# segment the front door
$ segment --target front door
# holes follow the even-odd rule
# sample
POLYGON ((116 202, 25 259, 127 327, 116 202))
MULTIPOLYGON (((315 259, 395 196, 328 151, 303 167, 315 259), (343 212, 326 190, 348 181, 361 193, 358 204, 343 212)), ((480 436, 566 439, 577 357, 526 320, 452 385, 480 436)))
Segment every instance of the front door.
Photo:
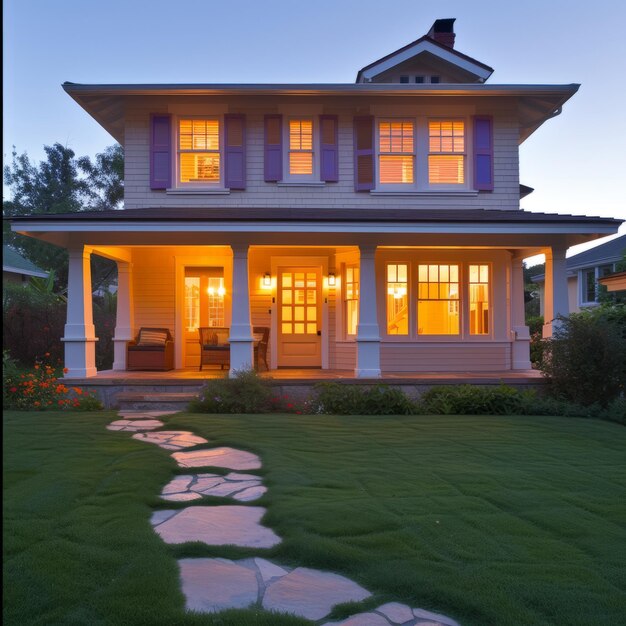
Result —
POLYGON ((312 267, 278 267, 278 367, 321 367, 321 315, 322 277, 320 268, 312 267))

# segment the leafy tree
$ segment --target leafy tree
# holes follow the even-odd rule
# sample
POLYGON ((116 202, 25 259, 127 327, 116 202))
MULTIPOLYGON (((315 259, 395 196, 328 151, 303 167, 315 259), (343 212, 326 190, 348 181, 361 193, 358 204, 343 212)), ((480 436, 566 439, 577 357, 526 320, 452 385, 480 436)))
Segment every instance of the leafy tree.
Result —
POLYGON ((535 276, 545 272, 545 264, 542 264, 529 267, 524 262, 523 266, 524 284, 524 297, 526 318, 534 318, 539 316, 540 310, 539 285, 531 280, 532 276, 535 276))
MULTIPOLYGON (((93 162, 87 157, 76 159, 74 151, 56 142, 53 146, 43 146, 47 157, 37 165, 33 164, 26 153, 20 154, 13 148, 11 164, 4 167, 4 182, 11 190, 12 199, 3 202, 3 213, 5 217, 38 214, 50 214, 119 207, 123 193, 123 149, 119 146, 112 146, 96 156, 93 162)), ((21 254, 43 269, 55 269, 55 292, 63 292, 67 290, 68 256, 67 251, 35 238, 27 237, 11 232, 5 223, 3 234, 4 243, 9 244, 21 254)), ((94 290, 105 289, 115 278, 115 265, 112 261, 95 256, 92 259, 92 282, 94 290)))

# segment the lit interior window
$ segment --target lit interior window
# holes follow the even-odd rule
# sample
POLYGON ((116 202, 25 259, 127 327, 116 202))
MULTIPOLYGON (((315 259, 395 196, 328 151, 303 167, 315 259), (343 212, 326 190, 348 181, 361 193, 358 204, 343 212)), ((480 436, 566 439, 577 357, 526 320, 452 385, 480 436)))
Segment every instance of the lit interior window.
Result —
POLYGON ((465 180, 465 125, 463 121, 429 121, 429 155, 428 160, 429 184, 464 184, 465 180))
POLYGON ((459 265, 418 265, 418 308, 417 313, 418 335, 459 335, 459 265))
POLYGON ((408 335, 408 269, 407 264, 389 264, 387 267, 387 333, 390 335, 408 335))
POLYGON ((414 180, 414 125, 412 121, 381 121, 378 126, 379 140, 379 183, 384 184, 412 184, 414 180))
POLYGON ((469 264, 469 287, 470 309, 470 334, 475 335, 484 335, 489 333, 489 266, 485 264, 477 265, 469 264))
POLYGON ((345 285, 345 302, 346 324, 346 333, 349 335, 357 335, 358 315, 359 293, 359 268, 355 266, 346 266, 345 285))
POLYGON ((293 119, 289 121, 289 173, 292 175, 313 175, 313 123, 311 119, 293 119))
POLYGON ((187 332, 197 331, 198 327, 225 327, 225 287, 222 268, 187 268, 184 282, 185 296, 185 328, 187 332))
POLYGON ((213 183, 220 181, 220 159, 219 120, 215 119, 180 119, 179 124, 179 145, 180 183, 208 182, 213 183))

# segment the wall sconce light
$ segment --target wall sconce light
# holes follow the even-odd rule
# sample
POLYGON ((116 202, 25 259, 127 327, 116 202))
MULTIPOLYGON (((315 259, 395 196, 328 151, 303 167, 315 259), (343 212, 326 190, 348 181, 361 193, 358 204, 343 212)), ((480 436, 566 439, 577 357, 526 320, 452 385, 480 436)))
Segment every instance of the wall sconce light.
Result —
POLYGON ((336 284, 336 277, 334 272, 329 272, 328 277, 328 285, 332 287, 334 287, 336 284))
POLYGON ((263 282, 262 280, 263 287, 271 287, 271 276, 269 272, 266 272, 263 277, 263 282))

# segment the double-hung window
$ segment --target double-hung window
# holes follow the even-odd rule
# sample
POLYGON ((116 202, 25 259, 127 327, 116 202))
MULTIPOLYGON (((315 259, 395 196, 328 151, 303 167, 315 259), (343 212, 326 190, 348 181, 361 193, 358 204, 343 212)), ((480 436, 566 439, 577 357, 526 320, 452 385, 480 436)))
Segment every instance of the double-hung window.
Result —
POLYGON ((453 264, 419 264, 418 269, 418 292, 417 313, 418 335, 459 335, 460 327, 459 304, 459 265, 453 264))
POLYGON ((180 118, 178 124, 178 182, 183 185, 198 185, 219 186, 222 178, 220 151, 221 146, 220 133, 220 120, 216 118, 180 118))
POLYGON ((313 179, 315 167, 314 166, 314 151, 313 122, 313 118, 291 118, 288 122, 288 172, 289 178, 302 179, 313 179))
POLYGON ((414 185, 415 156, 414 143, 415 126, 413 120, 380 120, 378 124, 378 184, 383 185, 414 185))
POLYGON ((429 142, 428 169, 428 177, 429 185, 465 185, 466 151, 465 121, 459 120, 429 120, 428 126, 429 142))

